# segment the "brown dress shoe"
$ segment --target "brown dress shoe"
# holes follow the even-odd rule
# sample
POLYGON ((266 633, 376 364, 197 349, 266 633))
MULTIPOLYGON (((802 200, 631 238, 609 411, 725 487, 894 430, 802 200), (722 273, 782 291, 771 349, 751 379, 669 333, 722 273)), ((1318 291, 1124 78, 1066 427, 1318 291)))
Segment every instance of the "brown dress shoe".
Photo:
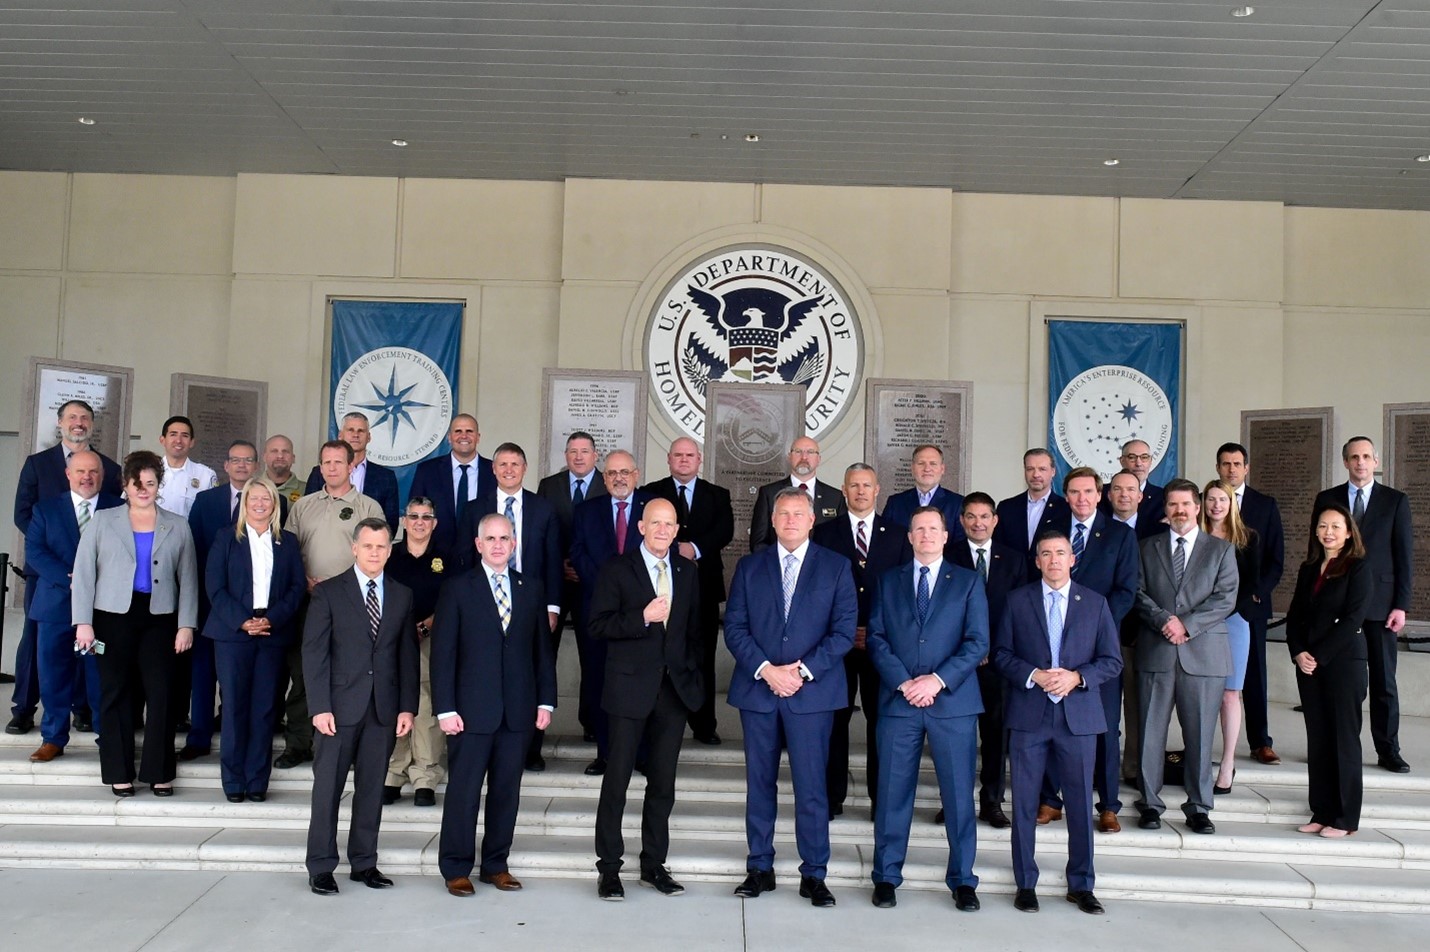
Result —
POLYGON ((1281 760, 1272 747, 1268 746, 1263 746, 1252 751, 1252 758, 1263 765, 1281 765, 1281 760))
POLYGON ((1045 825, 1062 819, 1063 814, 1061 810, 1045 805, 1040 805, 1038 811, 1036 818, 1036 822, 1040 825, 1045 825))
POLYGON ((502 891, 516 891, 522 889, 522 883, 506 871, 489 874, 481 874, 479 878, 480 882, 492 885, 502 891))
POLYGON ((30 755, 29 760, 34 763, 47 763, 64 754, 64 748, 48 742, 43 742, 41 746, 30 755))
POLYGON ((1116 813, 1112 811, 1108 810, 1100 812, 1097 825, 1098 832, 1103 833, 1117 833, 1121 831, 1121 826, 1116 813))
POLYGON ((472 897, 475 893, 475 889, 469 877, 463 876, 446 880, 446 889, 451 895, 459 897, 472 897))

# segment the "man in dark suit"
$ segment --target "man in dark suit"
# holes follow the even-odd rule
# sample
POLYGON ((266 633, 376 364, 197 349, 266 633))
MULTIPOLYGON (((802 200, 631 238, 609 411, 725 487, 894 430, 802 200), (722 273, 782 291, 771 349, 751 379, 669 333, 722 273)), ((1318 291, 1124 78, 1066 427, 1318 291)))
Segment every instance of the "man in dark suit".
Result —
POLYGON ((354 568, 315 585, 304 622, 302 671, 315 736, 314 776, 306 860, 310 889, 317 895, 334 895, 338 890, 333 874, 338 862, 337 834, 338 812, 349 772, 353 771, 352 809, 347 852, 351 866, 350 879, 378 889, 394 885, 376 868, 377 845, 382 809, 382 786, 395 738, 409 733, 419 701, 419 659, 417 643, 409 634, 413 628, 411 590, 384 576, 384 569, 391 550, 391 534, 383 519, 366 518, 358 522, 353 535, 354 568))
MULTIPOLYGON (((89 441, 93 431, 93 408, 83 400, 69 400, 59 407, 57 417, 58 444, 26 457, 17 484, 13 523, 23 536, 27 533, 35 504, 70 491, 66 469, 68 457, 78 450, 94 450, 89 441)), ((5 728, 8 734, 24 734, 33 729, 35 712, 41 698, 37 658, 37 626, 28 616, 37 577, 27 566, 25 570, 26 583, 23 606, 26 614, 15 655, 15 684, 12 697, 12 717, 5 728)), ((116 496, 120 495, 120 466, 100 453, 102 472, 101 492, 116 496)), ((80 726, 89 727, 95 716, 85 704, 75 713, 80 726)))
POLYGON ((38 625, 37 655, 40 692, 44 713, 41 723, 42 745, 30 755, 31 762, 46 763, 63 754, 70 737, 70 714, 81 691, 87 694, 88 710, 99 711, 100 695, 98 670, 94 654, 76 655, 73 649, 75 635, 71 612, 71 577, 80 536, 95 512, 122 504, 120 497, 100 492, 103 470, 99 453, 80 449, 72 454, 65 468, 70 492, 41 501, 33 508, 25 543, 25 565, 36 575, 26 617, 38 625))
POLYGON ((458 539, 460 519, 469 503, 495 486, 495 479, 490 460, 477 454, 480 437, 477 419, 469 414, 458 414, 452 418, 448 433, 450 452, 425 460, 416 466, 408 497, 418 496, 433 499, 437 520, 432 543, 442 551, 454 551, 459 543, 465 548, 471 542, 458 539))
POLYGON ((1243 522, 1256 533, 1260 540, 1261 562, 1257 575, 1257 589, 1244 615, 1249 623, 1251 635, 1243 697, 1247 737, 1253 758, 1262 764, 1275 765, 1280 763, 1269 731, 1266 656, 1267 627, 1273 611, 1272 596, 1283 574, 1284 562, 1284 529, 1281 515, 1275 499, 1248 486, 1246 482, 1250 471, 1249 456, 1245 447, 1237 443, 1225 443, 1218 449, 1216 466, 1219 477, 1234 487, 1236 503, 1243 522))
POLYGON ((788 455, 791 476, 760 487, 752 515, 749 533, 750 552, 754 553, 773 544, 776 534, 772 532, 771 521, 775 497, 783 489, 790 486, 802 489, 811 498, 817 525, 833 519, 844 512, 844 501, 841 493, 834 487, 816 478, 821 458, 819 444, 810 437, 800 437, 794 441, 788 455))
POLYGON ((632 454, 624 450, 615 450, 607 456, 604 478, 606 494, 585 501, 573 512, 571 561, 581 579, 582 607, 577 630, 577 643, 581 658, 580 704, 587 709, 597 747, 597 757, 584 769, 587 775, 601 775, 606 771, 608 748, 607 720, 602 707, 606 662, 606 643, 592 636, 590 630, 590 610, 601 568, 610 558, 635 549, 640 543, 639 523, 649 496, 637 490, 640 474, 632 454))
MULTIPOLYGON (((367 458, 366 450, 372 438, 366 414, 354 411, 344 415, 340 438, 354 448, 354 461, 350 481, 357 490, 377 502, 389 522, 390 529, 395 533, 399 516, 398 483, 396 475, 393 471, 367 458)), ((323 488, 324 482, 319 467, 314 466, 306 482, 305 494, 314 493, 323 488)))
POLYGON ((715 661, 719 635, 720 606, 726 595, 722 549, 732 541, 734 529, 732 504, 729 491, 698 476, 702 463, 700 444, 688 437, 681 437, 673 441, 668 452, 667 461, 671 475, 642 487, 653 497, 666 499, 675 506, 679 527, 676 546, 678 555, 696 563, 700 585, 700 634, 703 699, 690 713, 689 723, 696 741, 707 745, 720 745, 715 709, 715 661))
POLYGON ((1347 507, 1358 525, 1374 584, 1373 593, 1367 605, 1363 629, 1367 640, 1371 731, 1379 767, 1392 772, 1408 773, 1410 768, 1401 755, 1398 733, 1399 709, 1396 676, 1399 632, 1403 629, 1412 592, 1413 572, 1413 543, 1410 507, 1407 495, 1375 480, 1375 472, 1380 464, 1372 439, 1356 435, 1344 444, 1342 454, 1349 481, 1318 493, 1314 508, 1333 502, 1347 507))
POLYGON ((607 643, 607 666, 602 705, 608 717, 609 761, 602 783, 595 827, 599 897, 605 901, 625 898, 619 876, 625 845, 621 830, 630 780, 640 748, 646 744, 644 772, 647 779, 641 825, 640 882, 669 897, 684 891, 666 868, 669 845, 668 821, 674 803, 676 770, 687 717, 704 699, 701 638, 700 587, 696 565, 674 551, 679 527, 675 505, 664 499, 652 499, 645 507, 639 525, 643 543, 608 561, 601 569, 591 607, 590 634, 607 643))
POLYGON ((1069 807, 1068 828, 1067 899, 1085 913, 1100 914, 1105 911, 1094 895, 1092 796, 1096 736, 1107 729, 1106 708, 1097 695, 1099 686, 1118 679, 1121 667, 1116 626, 1105 598, 1070 578, 1077 567, 1070 540, 1058 530, 1050 530, 1038 539, 1036 561, 1042 580, 1013 591, 994 640, 993 664, 1009 683, 1007 721, 1010 728, 1014 816, 1012 845, 1016 887, 1015 908, 1027 912, 1037 912, 1036 820, 1033 805, 1044 776, 1055 763, 1069 807))
POLYGON ((961 518, 964 496, 945 488, 940 484, 946 473, 943 449, 931 444, 922 444, 913 450, 911 464, 914 486, 890 497, 884 506, 883 517, 892 524, 907 530, 913 511, 919 507, 932 505, 943 511, 950 533, 950 542, 955 543, 964 540, 961 518))
POLYGON ((479 522, 475 539, 479 560, 476 569, 456 576, 443 586, 436 609, 431 651, 432 701, 441 729, 448 737, 448 779, 439 844, 439 867, 449 893, 463 898, 475 894, 470 875, 477 861, 475 832, 484 781, 486 785, 486 815, 479 880, 505 892, 523 887, 510 873, 508 863, 519 805, 522 771, 531 732, 548 727, 557 699, 557 682, 543 582, 512 570, 510 559, 516 538, 509 521, 499 513, 489 513, 479 522))
POLYGON ((896 904, 895 893, 902 880, 923 749, 927 739, 937 775, 949 850, 945 881, 960 912, 980 909, 973 866, 977 847, 972 793, 975 782, 976 716, 984 710, 975 672, 989 652, 987 595, 976 573, 948 563, 943 556, 949 537, 940 509, 925 507, 915 511, 908 534, 915 558, 878 578, 868 632, 869 653, 881 679, 879 737, 881 765, 879 807, 875 814, 874 905, 885 909, 896 904))
POLYGON ((1026 492, 1003 500, 997 506, 998 525, 994 535, 995 541, 1024 553, 1029 574, 1035 573, 1033 543, 1037 535, 1047 529, 1066 525, 1070 515, 1065 499, 1051 490, 1055 474, 1054 460, 1050 451, 1044 448, 1034 448, 1026 451, 1023 457, 1026 492))
MULTIPOLYGON (((966 538, 959 542, 950 542, 946 555, 953 564, 975 571, 983 582, 988 606, 990 631, 996 631, 1004 612, 1008 594, 1028 581, 1026 563, 1022 553, 992 540, 997 525, 996 506, 991 496, 975 491, 964 498, 961 518, 966 538)), ((1010 822, 1001 806, 1005 791, 1005 767, 1007 752, 1007 735, 1004 718, 1005 690, 1003 678, 985 659, 976 670, 984 709, 978 717, 981 766, 979 776, 979 819, 998 829, 1008 828, 1010 822)), ((935 816, 935 822, 944 823, 944 816, 935 816)))
MULTIPOLYGON (((1131 474, 1135 479, 1141 497, 1137 511, 1139 516, 1145 515, 1147 523, 1160 523, 1164 516, 1163 487, 1150 483, 1148 477, 1153 466, 1153 459, 1149 444, 1139 438, 1126 442, 1122 447, 1119 462, 1123 472, 1131 474)), ((1098 508, 1110 517, 1114 512, 1111 496, 1112 485, 1110 480, 1103 488, 1102 495, 1098 508)))
POLYGON ((830 851, 826 772, 834 712, 848 705, 843 657, 853 645, 859 605, 846 559, 809 541, 816 517, 807 491, 791 486, 780 490, 771 507, 776 544, 740 559, 734 575, 725 618, 726 644, 735 660, 728 702, 740 710, 747 774, 746 816, 747 876, 734 893, 746 899, 774 889, 774 831, 777 814, 777 782, 782 746, 788 750, 796 804, 795 826, 801 876, 800 895, 819 908, 836 903, 824 882, 830 851))
POLYGON ((849 728, 855 708, 856 693, 862 705, 866 729, 866 778, 872 809, 877 814, 879 765, 877 747, 879 679, 866 648, 866 634, 875 581, 884 572, 912 559, 906 526, 895 525, 873 511, 880 492, 874 467, 861 462, 846 468, 843 486, 847 515, 816 526, 810 537, 814 543, 841 554, 850 562, 858 603, 857 624, 853 648, 843 657, 848 687, 848 705, 835 713, 827 773, 827 787, 831 817, 842 814, 849 783, 849 728))
MULTIPOLYGON (((1123 664, 1121 677, 1123 718, 1121 768, 1124 783, 1135 788, 1140 769, 1140 737, 1139 723, 1140 699, 1135 661, 1136 636, 1140 623, 1135 612, 1128 611, 1119 624, 1119 638, 1121 643, 1123 664)), ((1145 519, 1140 510, 1143 494, 1139 481, 1134 474, 1124 470, 1114 475, 1108 483, 1108 497, 1111 507, 1110 517, 1113 522, 1125 525, 1132 529, 1140 546, 1142 539, 1168 531, 1164 516, 1165 508, 1145 519)))

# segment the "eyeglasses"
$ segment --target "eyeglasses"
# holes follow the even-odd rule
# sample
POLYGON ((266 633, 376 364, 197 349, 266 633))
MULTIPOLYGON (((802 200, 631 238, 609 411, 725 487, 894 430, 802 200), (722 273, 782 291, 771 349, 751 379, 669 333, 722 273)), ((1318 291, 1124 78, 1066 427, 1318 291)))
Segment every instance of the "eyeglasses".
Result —
POLYGON ((226 459, 226 462, 238 464, 247 464, 251 465, 256 464, 258 458, 251 456, 247 456, 241 457, 231 456, 226 459))
POLYGON ((606 470, 606 475, 618 478, 630 478, 636 475, 638 471, 626 469, 616 470, 610 469, 606 470))
POLYGON ((431 522, 436 520, 435 514, 429 513, 409 513, 405 514, 405 519, 425 522, 431 522))
POLYGON ((1150 462, 1153 456, 1149 453, 1136 454, 1132 453, 1124 453, 1122 459, 1139 462, 1150 462))

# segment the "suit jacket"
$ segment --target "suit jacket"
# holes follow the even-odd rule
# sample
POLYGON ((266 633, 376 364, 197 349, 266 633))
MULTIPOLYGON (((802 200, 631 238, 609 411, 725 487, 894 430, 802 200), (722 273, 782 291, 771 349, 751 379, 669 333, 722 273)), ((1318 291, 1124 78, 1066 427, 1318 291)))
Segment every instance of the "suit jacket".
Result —
MULTIPOLYGON (((56 445, 28 456, 23 464, 17 485, 14 509, 14 523, 21 533, 27 533, 34 506, 45 499, 68 492, 69 485, 66 473, 66 458, 63 444, 56 445)), ((116 462, 100 453, 103 474, 100 493, 114 496, 121 496, 121 469, 116 462)))
MULTIPOLYGON (((431 542, 444 552, 457 552, 459 526, 456 513, 456 485, 452 475, 452 457, 449 452, 417 463, 409 490, 408 499, 418 496, 432 499, 437 520, 431 542)), ((474 458, 470 478, 476 480, 475 496, 479 497, 489 490, 494 492, 496 485, 491 460, 479 455, 474 458)))
MULTIPOLYGON (((702 598, 706 603, 707 610, 725 599, 726 593, 722 550, 733 540, 734 520, 730 492, 724 488, 701 478, 696 478, 689 514, 681 518, 677 542, 691 542, 698 549, 700 556, 696 563, 702 598)), ((653 498, 663 498, 675 505, 679 514, 681 507, 677 485, 673 477, 665 477, 641 488, 653 498)))
MULTIPOLYGON (((930 504, 940 508, 943 512, 951 541, 961 541, 966 538, 961 521, 962 508, 964 500, 962 495, 939 486, 934 491, 930 504)), ((918 488, 912 488, 893 495, 887 500, 882 516, 890 522, 908 529, 913 513, 918 507, 918 488)))
MULTIPOLYGON (((1025 492, 1001 501, 995 511, 998 521, 993 534, 994 540, 1011 548, 1025 553, 1029 575, 1037 574, 1033 565, 1034 555, 1028 538, 1027 511, 1027 494, 1025 492)), ((1065 498, 1054 492, 1049 495, 1042 514, 1042 519, 1032 537, 1047 529, 1054 528, 1065 529, 1070 524, 1071 512, 1065 498)))
MULTIPOLYGON (((1373 584, 1373 591, 1365 607, 1365 619, 1380 622, 1394 609, 1408 610, 1412 591, 1413 573, 1413 544, 1410 508, 1407 495, 1377 481, 1374 485, 1364 515, 1358 523, 1373 584)), ((1326 503, 1338 503, 1350 509, 1348 482, 1318 493, 1313 510, 1326 503)))
POLYGON ((332 713, 338 725, 361 723, 371 701, 380 724, 394 724, 400 712, 415 714, 419 702, 419 646, 407 633, 413 628, 411 591, 387 576, 383 580, 383 607, 376 641, 371 637, 364 590, 351 568, 315 586, 305 617, 302 639, 302 667, 310 714, 332 713))
POLYGON ((915 593, 917 561, 912 561, 884 573, 878 580, 868 630, 867 647, 872 664, 880 675, 879 716, 906 717, 921 713, 940 718, 980 714, 984 709, 975 671, 987 654, 990 642, 986 593, 977 574, 943 560, 933 589, 927 617, 921 625, 917 617, 915 593), (946 685, 928 708, 914 708, 896 689, 909 678, 935 673, 946 685))
POLYGON ((849 706, 843 657, 852 648, 857 622, 857 597, 846 558, 812 543, 808 547, 793 594, 788 619, 783 615, 782 548, 776 544, 742 558, 736 566, 725 614, 725 643, 736 661, 727 698, 732 707, 771 714, 776 708, 776 698, 764 683, 755 679, 755 671, 766 661, 779 665, 801 661, 814 678, 785 702, 794 713, 833 711, 849 706))
MULTIPOLYGON (((1144 523, 1160 524, 1165 515, 1165 489, 1148 481, 1143 488, 1143 497, 1138 507, 1138 538, 1146 537, 1141 530, 1144 523)), ((1110 482, 1104 485, 1098 509, 1110 518, 1113 514, 1110 499, 1110 482)), ((1149 528, 1147 534, 1157 531, 1149 528)))
MULTIPOLYGON (((233 516, 231 482, 204 491, 196 496, 187 518, 194 541, 198 576, 202 581, 207 578, 207 561, 217 539, 225 529, 230 529, 236 524, 233 516)), ((211 609, 206 583, 200 592, 200 620, 202 624, 211 609)), ((279 510, 276 524, 280 526, 286 523, 289 505, 286 496, 280 495, 278 502, 279 510)))
POLYGON ((1306 650, 1321 664, 1332 670, 1340 663, 1352 660, 1367 660, 1368 648, 1362 625, 1375 588, 1373 571, 1366 559, 1353 560, 1345 573, 1325 580, 1318 593, 1315 588, 1320 572, 1320 562, 1304 563, 1300 567, 1294 596, 1286 616, 1287 647, 1292 658, 1306 650))
POLYGON ((639 546, 609 560, 601 570, 591 606, 589 626, 592 636, 608 641, 602 707, 608 714, 630 718, 648 717, 654 709, 664 673, 668 674, 684 705, 693 711, 703 703, 703 680, 700 667, 703 652, 699 619, 701 591, 695 564, 671 551, 668 557, 671 586, 671 611, 666 623, 645 624, 642 611, 657 595, 639 546))
MULTIPOLYGON (((789 476, 765 485, 759 489, 752 515, 749 534, 750 552, 756 552, 776 542, 771 520, 774 500, 780 490, 793 485, 789 476)), ((816 479, 814 505, 816 526, 846 513, 846 505, 842 492, 829 484, 816 479)))
POLYGON ((850 562, 858 603, 858 625, 865 628, 868 624, 875 584, 882 573, 911 560, 914 556, 907 535, 907 527, 889 523, 887 516, 874 515, 866 560, 860 560, 849 518, 845 515, 816 526, 810 537, 814 543, 843 555, 850 562))
POLYGON ((1260 541, 1260 560, 1255 597, 1249 606, 1253 614, 1242 614, 1249 620, 1268 620, 1272 614, 1272 594, 1281 580, 1284 569, 1284 529, 1281 514, 1274 498, 1246 485, 1239 513, 1244 523, 1256 533, 1260 541))
MULTIPOLYGON (((1080 673, 1085 684, 1071 692, 1061 702, 1070 732, 1076 735, 1100 734, 1108 730, 1099 685, 1121 675, 1122 663, 1117 628, 1106 600, 1099 594, 1075 582, 1070 585, 1060 648, 1059 667, 1080 673)), ((1004 724, 1014 730, 1032 731, 1041 727, 1053 702, 1038 685, 1027 686, 1034 669, 1050 669, 1052 662, 1041 580, 1019 588, 1009 595, 1008 607, 995 636, 991 662, 1009 683, 1004 724)))
MULTIPOLYGON (((600 571, 606 561, 618 554, 616 541, 614 517, 614 502, 607 494, 594 499, 588 499, 576 507, 573 517, 570 559, 581 580, 583 618, 589 619, 592 601, 600 571)), ((649 496, 641 490, 636 490, 630 497, 624 552, 630 552, 640 544, 642 538, 638 526, 649 496)))
MULTIPOLYGON (((131 606, 137 555, 126 505, 96 513, 79 542, 73 571, 71 608, 73 624, 92 624, 94 610, 118 613, 127 612, 131 606)), ((193 542, 186 522, 182 517, 158 508, 152 555, 152 587, 150 611, 156 615, 177 612, 177 627, 197 628, 199 586, 193 542)))
MULTIPOLYGON (((66 627, 71 624, 71 577, 80 540, 79 528, 69 491, 62 495, 50 497, 34 506, 25 538, 25 570, 33 576, 33 590, 27 617, 34 621, 66 627)), ((124 502, 118 497, 102 492, 92 499, 91 514, 120 506, 124 502)))
MULTIPOLYGON (((390 469, 368 459, 362 492, 378 503, 391 529, 396 532, 400 513, 398 480, 396 474, 390 469)), ((305 488, 305 494, 311 494, 323 488, 323 481, 320 468, 315 465, 309 474, 305 488)))
MULTIPOLYGON (((556 513, 561 532, 560 547, 562 559, 569 557, 572 521, 575 506, 570 493, 569 470, 564 469, 545 477, 538 483, 537 494, 551 503, 556 513)), ((607 494, 602 475, 598 468, 589 473, 582 501, 607 494)))
MULTIPOLYGON (((551 604, 559 603, 563 570, 560 548, 560 528, 554 508, 535 493, 522 489, 521 494, 521 533, 518 542, 522 577, 540 583, 551 604)), ((454 554, 463 569, 475 568, 480 560, 474 546, 480 520, 488 514, 498 512, 497 493, 495 489, 469 502, 459 528, 459 544, 454 554)))
MULTIPOLYGON (((204 577, 209 609, 201 634, 213 640, 246 643, 256 637, 241 630, 241 625, 253 617, 253 563, 248 539, 236 539, 231 528, 215 540, 208 558, 204 577)), ((275 645, 288 645, 297 634, 297 612, 306 591, 306 578, 299 544, 296 535, 279 529, 274 525, 273 564, 265 616, 271 624, 268 636, 258 636, 275 645)))
MULTIPOLYGON (((1105 597, 1116 624, 1120 622, 1132 608, 1138 587, 1140 570, 1138 546, 1135 532, 1102 512, 1096 512, 1085 545, 1082 558, 1077 560, 1072 570, 1073 580, 1105 597)), ((1071 539, 1072 521, 1070 516, 1062 528, 1068 531, 1071 539)))
POLYGON ((430 651, 431 690, 434 715, 455 711, 463 720, 464 732, 493 733, 504 724, 514 732, 533 728, 538 705, 556 706, 557 700, 555 657, 546 616, 547 597, 540 582, 511 571, 507 587, 513 612, 507 630, 503 633, 495 599, 485 571, 480 565, 447 581, 438 598, 430 651))
POLYGON ((1226 676, 1232 670, 1226 620, 1236 606, 1238 575, 1233 545, 1201 531, 1186 565, 1180 589, 1173 582, 1170 533, 1149 538, 1141 543, 1141 582, 1135 601, 1141 624, 1136 645, 1136 663, 1138 672, 1170 672, 1180 665, 1188 674, 1204 676, 1226 676), (1172 615, 1178 616, 1190 639, 1182 645, 1172 645, 1160 631, 1172 615))
MULTIPOLYGON (((1029 579, 1025 559, 1021 553, 990 539, 987 563, 988 574, 985 591, 988 604, 990 632, 996 632, 1005 610, 1008 594, 1027 583, 1029 579)), ((964 540, 945 549, 945 558, 966 569, 975 570, 975 562, 968 542, 964 540)))

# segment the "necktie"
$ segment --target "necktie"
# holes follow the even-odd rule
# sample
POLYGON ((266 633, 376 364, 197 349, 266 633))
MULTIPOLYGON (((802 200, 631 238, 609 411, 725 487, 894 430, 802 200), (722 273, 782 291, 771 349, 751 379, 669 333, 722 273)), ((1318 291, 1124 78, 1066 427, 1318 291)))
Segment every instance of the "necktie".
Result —
POLYGON ((494 573, 493 578, 493 584, 494 598, 504 633, 508 630, 511 618, 511 606, 504 587, 504 573, 494 573))
MULTIPOLYGON (((1049 591, 1048 596, 1047 622, 1050 647, 1051 666, 1055 668, 1060 667, 1060 654, 1063 629, 1063 620, 1059 607, 1062 594, 1056 591, 1049 591)), ((1059 703, 1062 698, 1054 697, 1050 699, 1055 703, 1059 703)))
POLYGON ((801 487, 810 498, 812 505, 815 498, 813 487, 809 484, 801 484, 801 487))
POLYGON ((511 561, 519 571, 520 570, 519 551, 519 536, 516 526, 516 519, 514 513, 514 496, 508 496, 505 502, 504 515, 512 527, 513 537, 511 561))
POLYGON ((1363 488, 1356 488, 1352 512, 1354 520, 1359 524, 1363 519, 1365 512, 1364 493, 1363 488))
POLYGON ((784 568, 782 578, 784 617, 788 619, 798 574, 798 558, 792 553, 786 555, 784 559, 784 568))
POLYGON ((572 498, 573 506, 578 505, 584 501, 585 497, 584 489, 585 477, 581 477, 576 480, 572 498))
POLYGON ((1085 526, 1081 523, 1077 523, 1074 528, 1074 537, 1071 544, 1073 555, 1076 561, 1081 559, 1085 550, 1085 526))
POLYGON ((239 505, 241 497, 241 493, 234 493, 232 498, 231 515, 231 521, 235 523, 237 522, 239 511, 239 505))
POLYGON ((679 484, 677 515, 682 525, 687 522, 689 513, 688 486, 679 484))
POLYGON ((916 598, 919 624, 923 625, 926 620, 930 604, 929 571, 929 566, 919 566, 920 575, 917 587, 916 598))
POLYGON ((1172 559, 1172 568, 1175 587, 1179 589, 1182 583, 1186 565, 1185 542, 1185 537, 1178 537, 1175 542, 1175 546, 1172 559))
POLYGON ((665 561, 663 559, 657 563, 657 570, 656 593, 657 597, 663 597, 669 599, 671 594, 670 588, 670 584, 665 561))
POLYGON ((79 509, 77 517, 77 521, 79 533, 82 535, 91 518, 90 503, 88 500, 82 500, 79 504, 79 509))
POLYGON ((977 550, 975 567, 985 584, 987 583, 987 562, 984 548, 980 547, 977 550))
POLYGON ((626 513, 627 501, 617 501, 617 512, 615 524, 617 554, 623 554, 628 530, 628 523, 626 513))
POLYGON ((857 522, 856 546, 861 560, 867 559, 868 553, 868 542, 864 520, 860 519, 857 522))
POLYGON ((469 492, 469 474, 470 464, 460 464, 459 467, 461 471, 457 485, 455 505, 455 511, 459 523, 467 506, 469 492))
POLYGON ((381 610, 377 593, 377 584, 375 580, 369 579, 367 585, 366 608, 370 624, 370 635, 375 644, 377 640, 381 617, 381 610))

